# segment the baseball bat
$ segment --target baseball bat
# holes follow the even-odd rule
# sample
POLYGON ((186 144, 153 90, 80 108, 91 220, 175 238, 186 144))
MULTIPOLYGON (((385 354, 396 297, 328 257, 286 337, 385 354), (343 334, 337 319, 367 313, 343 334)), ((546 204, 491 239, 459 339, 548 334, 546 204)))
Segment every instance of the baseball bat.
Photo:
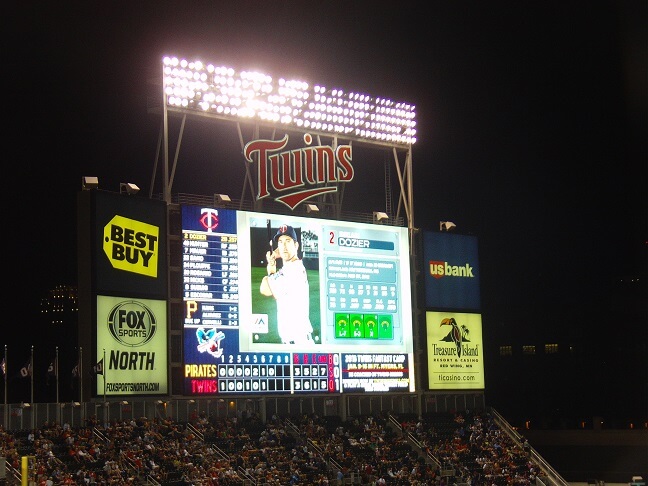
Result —
POLYGON ((272 237, 271 220, 269 219, 267 219, 267 235, 269 243, 271 254, 273 251, 273 241, 272 237))

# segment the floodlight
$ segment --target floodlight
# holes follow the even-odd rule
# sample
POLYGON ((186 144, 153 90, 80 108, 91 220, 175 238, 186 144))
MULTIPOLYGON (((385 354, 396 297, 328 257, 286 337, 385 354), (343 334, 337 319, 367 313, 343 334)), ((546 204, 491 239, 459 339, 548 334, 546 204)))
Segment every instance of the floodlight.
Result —
POLYGON ((90 190, 98 188, 98 177, 88 176, 83 176, 82 179, 82 190, 90 190))
POLYGON ((452 222, 448 221, 441 221, 440 224, 440 231, 443 232, 447 232, 454 231, 456 228, 456 224, 452 222))
POLYGON ((31 406, 31 404, 29 403, 22 402, 20 406, 22 407, 20 408, 30 408, 31 406))
POLYGON ((129 195, 134 195, 138 193, 140 189, 139 188, 136 184, 132 183, 120 183, 120 193, 126 193, 129 195))
POLYGON ((416 142, 417 127, 415 105, 358 92, 351 93, 332 87, 328 88, 318 83, 309 83, 293 80, 284 84, 284 77, 277 73, 272 76, 256 71, 252 83, 249 70, 238 71, 226 66, 216 67, 210 62, 164 56, 162 69, 164 73, 162 91, 171 94, 165 98, 169 110, 188 110, 204 116, 216 115, 224 118, 247 121, 280 123, 302 131, 305 123, 311 122, 314 129, 336 136, 341 132, 353 138, 401 146, 410 146, 416 142), (234 108, 228 96, 222 96, 221 86, 246 86, 244 97, 255 102, 234 108), (196 101, 193 89, 178 89, 188 81, 214 77, 218 78, 218 83, 206 84, 200 88, 202 101, 196 101), (331 115, 339 110, 343 103, 345 107, 349 101, 354 107, 331 123, 331 115), (315 98, 317 103, 304 103, 315 98), (286 106, 291 106, 287 113, 283 110, 286 106))
POLYGON ((214 204, 216 205, 223 204, 227 204, 231 202, 231 199, 229 195, 225 194, 214 194, 214 204))
POLYGON ((389 218, 388 214, 384 212, 376 211, 377 212, 373 212, 373 221, 376 223, 380 223, 386 220, 389 218))
POLYGON ((80 402, 76 401, 71 404, 75 407, 79 407, 81 406, 80 402))
POLYGON ((315 212, 319 212, 319 207, 315 204, 306 204, 306 209, 307 213, 315 212))
POLYGON ((126 400, 124 400, 120 402, 122 403, 120 404, 124 405, 128 405, 130 403, 126 400))

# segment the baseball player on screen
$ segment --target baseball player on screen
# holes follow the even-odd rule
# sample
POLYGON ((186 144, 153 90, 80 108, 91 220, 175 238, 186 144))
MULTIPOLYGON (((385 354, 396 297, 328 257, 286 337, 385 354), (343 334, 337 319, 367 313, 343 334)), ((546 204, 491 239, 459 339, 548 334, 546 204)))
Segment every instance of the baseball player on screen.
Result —
POLYGON ((266 252, 267 269, 268 275, 263 277, 260 287, 261 295, 275 297, 277 309, 277 321, 278 333, 283 344, 313 344, 312 336, 313 328, 310 321, 309 312, 309 286, 307 278, 307 273, 302 261, 298 256, 299 243, 294 228, 288 225, 281 225, 272 240, 276 245, 276 249, 266 252), (281 259, 283 264, 277 271, 277 259, 281 259))

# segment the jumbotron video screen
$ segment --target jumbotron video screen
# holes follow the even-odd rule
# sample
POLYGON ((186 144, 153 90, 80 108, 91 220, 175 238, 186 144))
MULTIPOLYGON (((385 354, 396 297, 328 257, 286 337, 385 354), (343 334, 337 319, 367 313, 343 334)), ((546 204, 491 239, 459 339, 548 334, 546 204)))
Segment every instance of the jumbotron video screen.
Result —
POLYGON ((186 395, 208 395, 262 393, 274 394, 414 391, 412 315, 409 247, 407 228, 293 216, 285 216, 218 208, 187 205, 182 207, 184 335, 184 391, 186 395))

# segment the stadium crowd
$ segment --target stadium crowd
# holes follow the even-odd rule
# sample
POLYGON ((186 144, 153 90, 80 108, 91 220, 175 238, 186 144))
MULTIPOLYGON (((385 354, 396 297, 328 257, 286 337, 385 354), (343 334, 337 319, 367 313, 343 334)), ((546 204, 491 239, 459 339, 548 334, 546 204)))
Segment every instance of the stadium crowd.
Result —
POLYGON ((22 457, 32 457, 31 476, 37 486, 159 484, 167 486, 200 485, 290 485, 301 484, 324 485, 345 484, 449 486, 453 484, 476 486, 525 486, 535 484, 540 471, 525 446, 515 441, 498 427, 487 412, 473 413, 467 411, 460 413, 442 413, 421 417, 361 416, 342 421, 339 417, 323 417, 308 415, 290 419, 274 416, 264 424, 256 414, 250 412, 235 418, 209 417, 203 413, 194 415, 187 423, 169 419, 144 417, 102 424, 93 416, 82 427, 71 427, 66 423, 47 422, 35 430, 6 431, 0 427, 0 455, 5 457, 10 472, 20 472, 22 457))

